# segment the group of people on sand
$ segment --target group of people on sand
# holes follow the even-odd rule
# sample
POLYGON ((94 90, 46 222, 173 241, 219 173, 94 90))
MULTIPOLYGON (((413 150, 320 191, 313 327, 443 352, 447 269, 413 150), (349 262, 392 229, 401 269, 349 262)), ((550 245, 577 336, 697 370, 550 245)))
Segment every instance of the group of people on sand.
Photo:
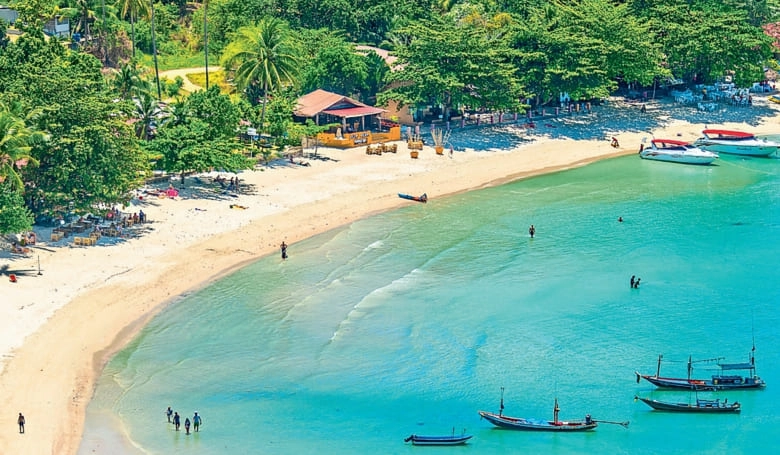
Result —
MULTIPOLYGON (((185 432, 186 434, 190 434, 190 429, 192 425, 193 432, 199 432, 199 429, 202 423, 202 419, 196 410, 194 414, 192 421, 187 417, 184 422, 185 432)), ((180 431, 181 421, 181 416, 176 412, 169 406, 166 411, 166 415, 169 423, 173 423, 176 431, 180 431)))

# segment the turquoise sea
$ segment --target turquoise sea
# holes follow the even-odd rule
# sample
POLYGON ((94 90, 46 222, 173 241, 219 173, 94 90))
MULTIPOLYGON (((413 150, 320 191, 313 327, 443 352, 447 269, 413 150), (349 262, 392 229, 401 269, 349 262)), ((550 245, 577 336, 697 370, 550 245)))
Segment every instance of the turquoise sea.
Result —
MULTIPOLYGON (((80 454, 107 453, 106 443, 129 453, 170 454, 335 454, 480 453, 586 454, 773 453, 780 439, 780 324, 778 275, 780 248, 780 160, 722 157, 716 166, 700 167, 645 161, 628 156, 492 188, 437 199, 373 217, 290 246, 288 260, 270 256, 170 305, 106 366, 90 408, 80 454), (765 391, 699 392, 699 398, 724 398, 744 404, 741 415, 700 415, 660 413, 633 399, 635 394, 673 401, 695 399, 688 392, 656 391, 648 382, 636 383, 634 371, 655 373, 657 356, 663 353, 662 375, 685 376, 688 356, 698 359, 724 356, 729 363, 746 361, 755 340, 758 374, 769 383, 765 391), (561 419, 582 419, 587 412, 597 419, 630 423, 628 428, 603 423, 594 432, 566 434, 530 433, 495 429, 478 415, 477 410, 497 411, 503 386, 506 416, 552 418, 553 400, 559 399, 561 419), (402 441, 411 434, 460 434, 463 430, 475 436, 466 447, 415 448, 402 441), (164 411, 168 405, 188 418, 197 410, 203 417, 202 432, 189 436, 167 424, 164 411), (628 288, 631 275, 642 277, 639 289, 628 288), (536 238, 528 238, 530 224, 536 226, 536 238)), ((712 363, 695 364, 697 375, 711 374, 712 363)))

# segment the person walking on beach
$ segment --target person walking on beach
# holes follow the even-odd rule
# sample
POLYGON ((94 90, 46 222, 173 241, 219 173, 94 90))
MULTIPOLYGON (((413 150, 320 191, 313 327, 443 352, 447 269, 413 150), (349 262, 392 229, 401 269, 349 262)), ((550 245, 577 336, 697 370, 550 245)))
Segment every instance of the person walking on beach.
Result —
POLYGON ((180 417, 178 413, 179 412, 174 412, 173 421, 175 428, 176 431, 179 431, 180 427, 180 417))
POLYGON ((287 254, 287 246, 285 242, 283 241, 281 245, 281 255, 282 259, 287 259, 288 255, 287 254))
POLYGON ((173 411, 171 407, 169 406, 166 411, 166 415, 167 417, 168 423, 171 423, 171 418, 173 414, 173 411))
POLYGON ((535 228, 533 224, 529 227, 529 234, 531 238, 534 238, 535 234, 535 228))
POLYGON ((198 415, 198 412, 194 412, 193 422, 193 426, 194 432, 199 432, 199 428, 202 422, 201 416, 198 415))
POLYGON ((191 423, 189 418, 186 418, 185 421, 184 425, 185 427, 185 432, 188 436, 190 433, 190 427, 191 423))
POLYGON ((24 431, 25 422, 25 418, 21 412, 20 412, 18 417, 19 433, 22 434, 26 431, 24 431))

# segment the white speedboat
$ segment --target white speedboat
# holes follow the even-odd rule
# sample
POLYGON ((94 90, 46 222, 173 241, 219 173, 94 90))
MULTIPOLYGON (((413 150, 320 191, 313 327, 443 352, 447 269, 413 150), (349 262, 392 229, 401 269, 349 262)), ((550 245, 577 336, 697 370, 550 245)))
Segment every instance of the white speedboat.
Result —
POLYGON ((707 165, 718 159, 718 155, 710 151, 703 150, 687 142, 683 141, 668 139, 652 139, 649 147, 641 147, 639 154, 641 158, 646 159, 687 164, 707 165))
POLYGON ((722 153, 749 156, 768 156, 780 150, 780 143, 773 141, 756 137, 754 134, 750 133, 730 130, 710 129, 703 130, 703 137, 697 140, 694 145, 706 150, 716 153, 722 153))

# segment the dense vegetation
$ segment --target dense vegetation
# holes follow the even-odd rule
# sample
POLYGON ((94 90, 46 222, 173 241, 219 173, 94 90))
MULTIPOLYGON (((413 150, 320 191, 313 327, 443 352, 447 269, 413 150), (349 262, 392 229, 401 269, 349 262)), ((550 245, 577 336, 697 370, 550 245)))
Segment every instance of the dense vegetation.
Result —
POLYGON ((0 233, 28 230, 35 216, 84 211, 125 201, 153 167, 171 172, 247 169, 253 165, 236 133, 248 123, 271 135, 278 149, 318 132, 318 126, 293 124, 291 115, 298 95, 321 87, 371 103, 397 100, 412 106, 438 105, 446 113, 466 107, 516 111, 552 102, 560 92, 567 92, 575 99, 600 99, 627 85, 654 86, 672 77, 698 83, 712 82, 728 74, 741 86, 764 78, 764 68, 774 65, 772 41, 760 28, 774 19, 777 1, 761 0, 516 0, 512 2, 489 0, 378 0, 364 4, 335 0, 215 0, 192 3, 181 0, 17 0, 10 5, 21 15, 14 27, 24 33, 12 42, 4 33, 7 24, 0 23, 0 233), (205 66, 205 90, 191 94, 181 93, 182 81, 160 80, 159 69, 179 64, 205 66), (69 18, 73 37, 58 39, 43 35, 44 23, 51 18, 69 18), (380 46, 399 57, 392 70, 376 53, 355 50, 356 43, 380 46), (224 68, 219 78, 213 77, 216 63, 224 68))

